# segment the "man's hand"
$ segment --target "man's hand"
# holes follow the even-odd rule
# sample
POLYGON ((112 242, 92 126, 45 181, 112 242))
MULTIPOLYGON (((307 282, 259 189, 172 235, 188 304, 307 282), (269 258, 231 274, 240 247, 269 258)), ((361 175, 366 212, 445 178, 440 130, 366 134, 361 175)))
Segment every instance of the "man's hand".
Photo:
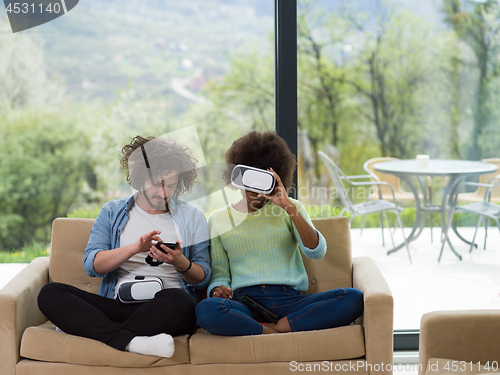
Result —
POLYGON ((190 263, 188 259, 182 254, 181 240, 176 241, 176 248, 172 249, 162 244, 161 247, 165 252, 160 251, 154 244, 149 249, 151 257, 159 261, 169 264, 173 265, 177 271, 183 271, 188 268, 190 263))
POLYGON ((97 274, 106 274, 116 269, 134 255, 143 252, 148 252, 153 245, 153 241, 161 241, 161 238, 157 236, 162 232, 155 230, 143 235, 134 243, 114 249, 103 251, 99 251, 94 258, 94 269, 97 274))
POLYGON ((211 297, 219 297, 227 299, 232 299, 233 295, 233 291, 229 288, 224 285, 221 285, 221 286, 213 288, 210 294, 211 297))
POLYGON ((162 232, 157 230, 154 230, 150 232, 141 236, 137 242, 133 244, 136 248, 136 253, 145 252, 149 252, 151 247, 154 246, 153 242, 151 241, 161 241, 161 238, 157 236, 162 232))

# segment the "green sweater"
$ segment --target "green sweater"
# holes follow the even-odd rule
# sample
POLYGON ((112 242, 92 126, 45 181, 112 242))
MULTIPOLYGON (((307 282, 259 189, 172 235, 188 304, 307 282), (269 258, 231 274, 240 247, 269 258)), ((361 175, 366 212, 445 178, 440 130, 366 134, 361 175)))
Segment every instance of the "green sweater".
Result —
MULTIPOLYGON (((319 240, 318 246, 314 249, 309 249, 303 245, 297 230, 290 217, 282 208, 269 201, 260 210, 250 213, 242 213, 236 210, 230 205, 213 212, 208 219, 209 226, 211 233, 211 260, 212 276, 208 290, 208 294, 215 286, 226 285, 234 290, 244 287, 263 284, 282 285, 288 285, 299 291, 306 291, 308 287, 308 277, 302 259, 300 251, 308 258, 318 259, 324 256, 326 252, 326 242, 323 236, 318 232, 319 240)), ((299 201, 291 199, 303 217, 312 225, 310 218, 304 207, 299 201)))

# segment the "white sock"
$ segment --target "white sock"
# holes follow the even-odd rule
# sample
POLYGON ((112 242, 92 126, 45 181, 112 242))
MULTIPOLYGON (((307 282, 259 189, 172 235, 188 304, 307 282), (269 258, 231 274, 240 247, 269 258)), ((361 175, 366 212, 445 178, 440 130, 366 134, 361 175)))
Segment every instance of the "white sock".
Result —
POLYGON ((175 348, 173 339, 170 335, 163 333, 153 336, 137 336, 133 338, 127 346, 126 350, 132 353, 147 355, 151 355, 170 358, 174 353, 175 348))

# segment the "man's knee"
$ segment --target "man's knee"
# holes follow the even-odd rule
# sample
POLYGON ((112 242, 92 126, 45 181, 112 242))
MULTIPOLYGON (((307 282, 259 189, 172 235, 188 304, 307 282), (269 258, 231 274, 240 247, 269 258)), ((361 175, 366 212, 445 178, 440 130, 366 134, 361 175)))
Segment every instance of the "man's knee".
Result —
POLYGON ((187 292, 182 289, 172 288, 168 289, 164 289, 156 293, 155 299, 165 300, 165 304, 170 305, 174 303, 179 314, 194 314, 195 304, 191 296, 187 292))
POLYGON ((54 306, 53 299, 56 298, 57 300, 57 294, 61 292, 61 291, 65 289, 65 284, 55 282, 51 282, 44 285, 40 291, 37 300, 38 306, 42 313, 47 309, 54 306))
POLYGON ((189 301, 193 301, 190 295, 185 290, 178 288, 169 288, 167 289, 163 289, 158 292, 155 294, 155 298, 161 298, 174 299, 185 302, 189 301))

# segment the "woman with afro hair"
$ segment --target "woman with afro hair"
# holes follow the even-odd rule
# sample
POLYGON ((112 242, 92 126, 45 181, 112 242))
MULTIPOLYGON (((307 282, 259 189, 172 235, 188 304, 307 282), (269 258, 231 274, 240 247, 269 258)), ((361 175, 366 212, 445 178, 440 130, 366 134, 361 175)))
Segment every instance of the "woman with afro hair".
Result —
POLYGON ((308 258, 319 259, 326 254, 326 240, 314 227, 303 205, 297 200, 288 197, 287 190, 291 185, 296 163, 296 159, 284 140, 273 132, 258 133, 254 131, 235 141, 225 154, 228 167, 224 174, 225 181, 229 184, 233 165, 241 164, 271 171, 276 179, 276 187, 269 196, 241 189, 242 199, 236 203, 213 212, 209 219, 211 234, 211 260, 212 276, 208 289, 208 298, 197 305, 196 312, 199 325, 212 334, 231 336, 264 334, 325 329, 349 324, 361 315, 363 310, 363 295, 358 289, 344 288, 306 295, 308 288, 308 277, 302 261, 301 252, 308 258), (245 293, 279 314, 280 318, 277 323, 272 323, 238 299, 245 293))

